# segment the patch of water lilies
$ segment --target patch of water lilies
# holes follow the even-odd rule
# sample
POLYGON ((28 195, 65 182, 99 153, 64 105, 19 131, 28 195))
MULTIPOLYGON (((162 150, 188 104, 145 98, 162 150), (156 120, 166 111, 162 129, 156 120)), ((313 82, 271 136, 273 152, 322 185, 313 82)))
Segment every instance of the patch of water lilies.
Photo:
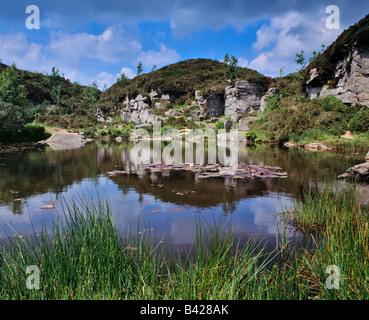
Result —
POLYGON ((196 175, 195 177, 200 179, 215 178, 226 178, 226 177, 235 179, 254 178, 286 178, 288 174, 285 172, 279 172, 283 169, 279 167, 244 164, 240 164, 237 166, 225 166, 218 164, 211 165, 191 164, 171 164, 159 163, 157 164, 141 164, 137 170, 123 171, 114 170, 106 172, 107 176, 133 175, 137 174, 168 171, 172 170, 179 171, 183 171, 185 170, 194 172, 196 175))

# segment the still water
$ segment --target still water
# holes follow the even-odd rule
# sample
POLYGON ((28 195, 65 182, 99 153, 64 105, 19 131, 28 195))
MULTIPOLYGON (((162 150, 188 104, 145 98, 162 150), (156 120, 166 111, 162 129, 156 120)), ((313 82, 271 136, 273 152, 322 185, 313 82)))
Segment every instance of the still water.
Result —
POLYGON ((154 230, 156 237, 174 246, 185 247, 191 245, 196 237, 196 222, 198 218, 206 223, 225 221, 231 225, 235 235, 243 240, 255 236, 273 241, 278 233, 278 212, 284 211, 302 199, 303 180, 321 185, 334 185, 338 183, 336 177, 350 167, 363 162, 365 153, 323 151, 316 152, 295 148, 286 148, 266 146, 252 147, 241 147, 238 154, 240 163, 280 167, 289 174, 287 178, 248 178, 242 179, 222 178, 196 179, 194 172, 186 171, 154 172, 140 176, 132 175, 109 177, 104 174, 108 171, 127 169, 132 144, 123 142, 119 144, 101 144, 93 141, 82 148, 67 150, 56 150, 49 146, 39 150, 10 154, 0 154, 0 235, 4 240, 7 234, 26 235, 45 228, 50 230, 53 222, 63 215, 62 203, 77 197, 93 201, 97 196, 108 199, 117 222, 118 229, 124 234, 133 234, 154 230), (40 208, 50 204, 55 208, 51 210, 45 210, 40 208))

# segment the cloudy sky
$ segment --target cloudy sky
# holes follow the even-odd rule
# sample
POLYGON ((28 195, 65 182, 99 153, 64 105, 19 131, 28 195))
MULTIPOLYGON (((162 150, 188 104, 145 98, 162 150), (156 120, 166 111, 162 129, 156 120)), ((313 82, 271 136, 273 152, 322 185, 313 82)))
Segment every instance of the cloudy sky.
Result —
POLYGON ((159 68, 165 65, 192 58, 206 58, 222 60, 226 53, 237 56, 240 66, 252 68, 268 76, 278 76, 280 68, 284 68, 284 74, 296 71, 295 54, 303 48, 308 56, 313 49, 319 50, 322 43, 328 46, 342 31, 369 14, 369 2, 365 0, 313 0, 309 1, 293 0, 162 0, 158 1, 146 0, 52 0, 0 0, 0 57, 3 63, 10 64, 15 63, 18 68, 46 73, 55 67, 69 79, 87 85, 96 80, 101 88, 105 82, 108 88, 114 83, 118 75, 123 72, 130 77, 135 76, 137 63, 142 60, 145 72, 150 72, 155 64, 159 68), (32 16, 25 9, 30 5, 36 5, 40 11, 40 29, 26 29, 26 19, 32 16), (340 13, 340 29, 327 28, 326 23, 330 16, 325 9, 330 5, 337 5, 340 13))

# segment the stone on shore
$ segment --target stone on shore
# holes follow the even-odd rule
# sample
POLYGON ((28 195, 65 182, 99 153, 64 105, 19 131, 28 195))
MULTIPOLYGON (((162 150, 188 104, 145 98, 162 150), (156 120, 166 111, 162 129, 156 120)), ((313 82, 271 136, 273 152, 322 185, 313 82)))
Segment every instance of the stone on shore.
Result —
POLYGON ((365 163, 354 166, 350 168, 343 174, 339 176, 338 175, 338 179, 348 179, 352 180, 356 182, 369 182, 369 161, 365 163))
POLYGON ((326 146, 320 143, 308 143, 310 144, 306 144, 305 143, 304 148, 308 150, 313 150, 313 151, 317 150, 319 151, 328 150, 330 149, 326 146))

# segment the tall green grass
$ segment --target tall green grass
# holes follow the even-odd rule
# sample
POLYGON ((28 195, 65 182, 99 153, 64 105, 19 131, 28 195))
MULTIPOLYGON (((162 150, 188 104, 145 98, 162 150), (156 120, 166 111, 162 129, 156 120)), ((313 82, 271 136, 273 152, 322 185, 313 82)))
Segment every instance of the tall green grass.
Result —
POLYGON ((316 298, 333 299, 369 299, 369 248, 368 211, 360 206, 355 186, 347 186, 340 190, 330 191, 310 190, 306 187, 304 203, 295 207, 290 214, 290 218, 296 227, 312 237, 316 247, 312 250, 304 250, 301 256, 302 261, 307 265, 311 278, 315 280, 318 291, 316 298), (328 289, 324 282, 316 281, 327 276, 326 268, 332 265, 337 266, 340 273, 340 289, 336 290, 328 289), (317 231, 313 237, 312 231, 317 231))
POLYGON ((303 204, 296 206, 289 217, 304 233, 313 245, 291 245, 288 239, 282 238, 275 250, 270 250, 258 240, 252 239, 243 244, 236 239, 231 227, 220 224, 211 227, 199 221, 197 225, 197 239, 189 252, 169 252, 152 233, 146 236, 138 233, 136 239, 129 239, 119 233, 108 203, 102 199, 92 203, 85 200, 76 200, 64 206, 65 216, 56 223, 49 235, 46 230, 31 237, 10 238, 1 250, 0 299, 147 299, 151 300, 160 299, 176 300, 181 299, 259 299, 369 299, 368 279, 369 245, 368 215, 357 204, 354 192, 341 191, 335 194, 324 192, 308 196, 303 204), (35 264, 40 270, 40 289, 29 290, 26 286, 26 267, 35 264), (333 264, 340 269, 339 289, 327 289, 326 281, 329 275, 326 268, 333 264))

